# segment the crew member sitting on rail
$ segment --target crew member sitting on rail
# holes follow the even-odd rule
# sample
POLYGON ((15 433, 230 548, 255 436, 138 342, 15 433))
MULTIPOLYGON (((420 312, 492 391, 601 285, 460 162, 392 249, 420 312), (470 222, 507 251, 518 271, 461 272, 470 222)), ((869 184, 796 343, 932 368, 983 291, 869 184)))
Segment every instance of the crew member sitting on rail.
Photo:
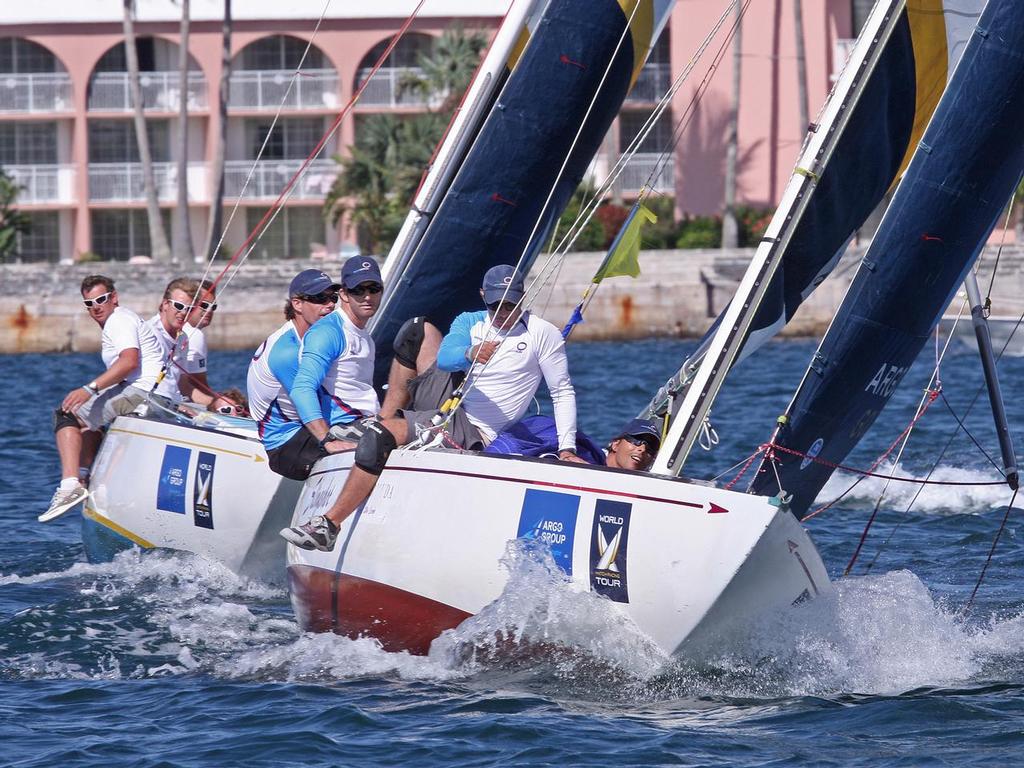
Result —
POLYGON ((661 433, 654 421, 646 419, 633 419, 625 425, 617 437, 613 438, 607 451, 606 466, 636 471, 646 471, 655 459, 661 444, 661 433))
MULTIPOLYGON (((575 451, 576 421, 575 393, 570 380, 562 335, 554 325, 519 308, 525 293, 522 277, 510 265, 499 265, 486 272, 480 293, 488 310, 460 314, 440 345, 437 359, 438 375, 466 369, 468 385, 460 407, 448 415, 444 430, 450 441, 467 450, 482 450, 502 429, 521 418, 528 409, 542 378, 546 382, 552 398, 558 434, 560 460, 581 462, 575 451)), ((364 423, 364 433, 359 439, 353 467, 332 508, 304 524, 281 530, 281 536, 303 549, 332 550, 342 521, 370 495, 392 449, 417 437, 417 428, 430 428, 437 411, 402 411, 383 422, 372 420, 364 423)))
POLYGON ((252 415, 257 420, 259 433, 268 455, 269 465, 274 472, 296 480, 305 480, 315 462, 325 454, 316 437, 304 427, 289 394, 298 370, 302 340, 311 327, 334 311, 341 286, 320 269, 308 269, 295 276, 289 285, 289 296, 284 308, 286 322, 266 339, 256 351, 249 366, 247 378, 248 397, 252 415))
POLYGON ((375 359, 375 345, 366 325, 379 308, 383 289, 381 274, 377 264, 369 257, 355 256, 346 261, 342 269, 338 309, 311 328, 303 339, 299 367, 289 393, 301 421, 324 451, 332 453, 353 448, 355 443, 333 437, 329 432, 332 427, 350 424, 364 417, 376 416, 381 406, 372 384, 375 359))
POLYGON ((201 388, 195 374, 201 374, 205 381, 205 341, 200 330, 185 323, 194 302, 197 306, 200 287, 196 281, 185 277, 180 277, 171 281, 166 287, 157 313, 148 321, 163 349, 166 371, 156 390, 157 394, 177 403, 183 399, 207 406, 214 398, 201 388), (194 344, 198 344, 203 352, 201 365, 192 350, 194 344))
POLYGON ((91 318, 102 328, 101 354, 106 370, 88 383, 69 392, 54 415, 55 437, 61 464, 62 480, 52 499, 48 509, 39 519, 44 522, 55 518, 85 500, 88 493, 82 482, 87 476, 101 438, 100 430, 118 415, 127 414, 144 401, 160 370, 163 358, 160 344, 149 325, 130 309, 119 307, 114 281, 102 275, 91 275, 82 280, 81 295, 91 318))

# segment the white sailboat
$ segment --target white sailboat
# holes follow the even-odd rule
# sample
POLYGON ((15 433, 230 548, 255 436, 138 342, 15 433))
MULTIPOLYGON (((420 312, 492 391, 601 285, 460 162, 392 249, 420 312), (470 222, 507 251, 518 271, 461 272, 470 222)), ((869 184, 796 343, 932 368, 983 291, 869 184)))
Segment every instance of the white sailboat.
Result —
MULTIPOLYGON (((333 552, 306 551, 288 546, 288 573, 293 605, 302 628, 376 638, 387 649, 426 653, 433 639, 478 612, 499 596, 509 577, 500 564, 508 542, 518 537, 543 541, 569 583, 607 597, 666 653, 688 653, 749 623, 832 589, 822 560, 791 510, 789 485, 770 493, 746 493, 677 477, 704 422, 713 397, 753 329, 774 274, 801 225, 821 212, 811 208, 819 184, 824 187, 832 154, 864 116, 857 111, 880 93, 872 74, 891 63, 893 41, 910 44, 915 19, 906 2, 879 3, 802 154, 786 196, 738 292, 697 365, 687 369, 664 391, 669 432, 651 474, 468 452, 409 448, 394 450, 369 500, 344 522, 333 552)), ((1024 73, 1018 61, 994 78, 978 68, 1005 62, 1005 49, 1024 45, 1024 14, 1009 0, 991 0, 964 56, 972 65, 956 74, 924 139, 929 150, 915 155, 906 173, 917 184, 935 170, 928 157, 934 144, 944 146, 966 126, 992 139, 1015 175, 1024 165, 1023 152, 1008 145, 1004 129, 1024 113, 1024 100, 1006 84, 1024 73), (997 117, 971 112, 960 97, 969 92, 983 106, 1008 104, 997 117)), ((352 455, 342 454, 321 459, 304 487, 292 522, 297 525, 326 510, 344 483, 352 455)), ((953 291, 974 257, 969 249, 952 257, 940 283, 921 296, 921 326, 938 322, 945 290, 953 291)), ((1004 200, 1009 173, 992 174, 977 158, 962 156, 949 165, 966 184, 985 178, 985 199, 1004 200)), ((922 214, 923 219, 970 210, 974 221, 964 229, 964 242, 984 240, 989 205, 953 195, 951 207, 922 214)), ((914 202, 898 192, 887 218, 900 224, 914 202)), ((910 120, 902 145, 908 159, 925 129, 910 120)), ((808 293, 833 259, 831 251, 808 277, 808 293)), ((907 168, 897 157, 879 195, 907 168)), ((936 108, 917 102, 917 116, 936 108)), ((849 236, 840 232, 835 253, 849 236)), ((815 465, 804 446, 804 465, 815 465)))

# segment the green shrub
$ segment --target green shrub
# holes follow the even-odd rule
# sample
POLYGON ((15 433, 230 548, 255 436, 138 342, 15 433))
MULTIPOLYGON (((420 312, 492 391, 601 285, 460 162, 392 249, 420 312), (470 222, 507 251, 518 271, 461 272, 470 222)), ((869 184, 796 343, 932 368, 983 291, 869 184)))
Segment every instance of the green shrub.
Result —
POLYGON ((719 216, 695 216, 685 218, 680 222, 679 231, 675 243, 675 247, 681 249, 697 249, 718 248, 721 244, 722 222, 719 216))

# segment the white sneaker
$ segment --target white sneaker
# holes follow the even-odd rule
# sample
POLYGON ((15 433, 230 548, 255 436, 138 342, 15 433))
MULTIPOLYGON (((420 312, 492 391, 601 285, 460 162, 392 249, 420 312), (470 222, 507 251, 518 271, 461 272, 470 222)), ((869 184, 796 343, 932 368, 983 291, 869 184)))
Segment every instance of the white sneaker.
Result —
POLYGON ((79 504, 85 501, 89 494, 87 489, 79 483, 76 487, 70 490, 63 490, 58 487, 52 499, 48 510, 37 518, 39 522, 47 522, 55 519, 79 504))

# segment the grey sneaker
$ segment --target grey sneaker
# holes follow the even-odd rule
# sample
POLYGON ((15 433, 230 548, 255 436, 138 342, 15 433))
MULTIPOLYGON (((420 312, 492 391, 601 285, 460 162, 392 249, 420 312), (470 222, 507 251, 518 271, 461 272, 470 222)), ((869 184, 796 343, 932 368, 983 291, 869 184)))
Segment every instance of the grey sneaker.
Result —
POLYGON ((332 551, 334 547, 340 528, 324 516, 319 515, 300 525, 282 529, 279 534, 288 542, 305 550, 332 551))
POLYGON ((52 499, 47 511, 37 517, 38 522, 48 522, 58 517, 86 500, 88 496, 88 490, 80 484, 71 490, 61 490, 59 486, 52 499))

